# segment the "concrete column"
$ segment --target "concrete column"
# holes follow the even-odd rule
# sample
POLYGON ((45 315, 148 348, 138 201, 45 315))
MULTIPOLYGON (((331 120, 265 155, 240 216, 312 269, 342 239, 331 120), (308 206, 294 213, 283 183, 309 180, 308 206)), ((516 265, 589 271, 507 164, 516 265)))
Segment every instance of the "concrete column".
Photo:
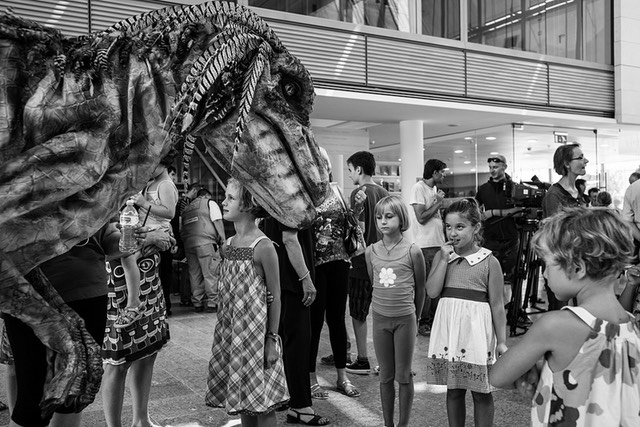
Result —
POLYGON ((423 155, 423 122, 419 120, 400 121, 400 153, 402 161, 401 164, 401 190, 402 198, 408 203, 410 199, 411 189, 417 179, 422 177, 424 164, 423 155))
POLYGON ((344 162, 345 162, 343 154, 333 154, 329 156, 330 160, 332 164, 332 175, 333 181, 337 183, 344 192, 344 162))
POLYGON ((618 123, 629 124, 640 124, 640 104, 637 100, 640 96, 640 57, 637 53, 640 48, 640 2, 620 0, 614 0, 614 35, 615 113, 618 123))

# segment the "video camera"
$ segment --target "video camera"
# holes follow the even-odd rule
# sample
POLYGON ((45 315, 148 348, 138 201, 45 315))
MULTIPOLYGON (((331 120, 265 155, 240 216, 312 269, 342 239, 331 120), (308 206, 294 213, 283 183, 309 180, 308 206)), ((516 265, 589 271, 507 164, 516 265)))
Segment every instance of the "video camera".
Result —
POLYGON ((511 196, 513 204, 517 207, 534 208, 542 208, 542 200, 546 192, 546 189, 531 185, 528 183, 514 183, 511 196))
POLYGON ((525 208, 520 216, 516 218, 518 224, 522 225, 532 223, 537 224, 538 221, 542 219, 543 214, 542 207, 542 201, 545 195, 548 184, 538 181, 530 181, 532 182, 514 183, 511 195, 512 203, 517 207, 521 207, 525 208))

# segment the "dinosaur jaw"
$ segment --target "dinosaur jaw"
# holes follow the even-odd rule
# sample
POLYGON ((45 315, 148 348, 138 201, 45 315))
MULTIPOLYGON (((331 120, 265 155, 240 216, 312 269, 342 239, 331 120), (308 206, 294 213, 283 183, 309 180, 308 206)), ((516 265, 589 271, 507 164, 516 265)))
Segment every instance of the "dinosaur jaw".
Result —
POLYGON ((211 132, 198 135, 203 138, 208 149, 214 153, 214 158, 249 190, 265 210, 285 226, 301 229, 309 227, 316 217, 315 207, 325 200, 328 190, 328 172, 322 159, 317 145, 310 130, 303 126, 280 128, 273 126, 271 122, 260 116, 252 115, 236 152, 233 151, 233 144, 226 140, 233 138, 234 120, 229 120, 222 126, 207 129, 211 132))

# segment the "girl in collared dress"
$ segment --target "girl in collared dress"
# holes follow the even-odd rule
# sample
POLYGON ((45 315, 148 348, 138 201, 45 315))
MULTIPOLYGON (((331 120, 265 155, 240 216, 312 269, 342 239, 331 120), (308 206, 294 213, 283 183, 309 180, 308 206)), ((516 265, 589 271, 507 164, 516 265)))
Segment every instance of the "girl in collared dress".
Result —
POLYGON ((503 274, 499 263, 489 250, 480 246, 481 213, 474 199, 463 199, 452 204, 445 212, 445 225, 447 241, 436 255, 427 282, 427 292, 430 298, 441 297, 434 319, 428 354, 427 373, 427 382, 431 384, 447 385, 447 412, 450 427, 464 426, 466 414, 465 399, 466 391, 471 390, 473 396, 475 421, 475 426, 492 426, 494 407, 492 393, 495 389, 489 385, 489 371, 497 357, 506 351, 506 320, 503 301, 503 274))

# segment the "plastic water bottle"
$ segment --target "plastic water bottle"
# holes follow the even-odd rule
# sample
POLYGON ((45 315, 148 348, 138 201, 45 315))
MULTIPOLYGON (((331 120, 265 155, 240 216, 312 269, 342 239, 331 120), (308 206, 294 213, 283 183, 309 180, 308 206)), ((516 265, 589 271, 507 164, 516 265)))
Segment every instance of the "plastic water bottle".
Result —
POLYGON ((324 227, 322 227, 318 240, 320 247, 325 248, 329 246, 330 238, 331 238, 332 230, 331 219, 328 218, 324 227))
POLYGON ((139 216, 138 212, 134 206, 133 200, 127 200, 125 208, 122 211, 120 215, 121 235, 119 243, 119 250, 123 253, 133 253, 139 249, 135 236, 134 231, 139 221, 139 216))

